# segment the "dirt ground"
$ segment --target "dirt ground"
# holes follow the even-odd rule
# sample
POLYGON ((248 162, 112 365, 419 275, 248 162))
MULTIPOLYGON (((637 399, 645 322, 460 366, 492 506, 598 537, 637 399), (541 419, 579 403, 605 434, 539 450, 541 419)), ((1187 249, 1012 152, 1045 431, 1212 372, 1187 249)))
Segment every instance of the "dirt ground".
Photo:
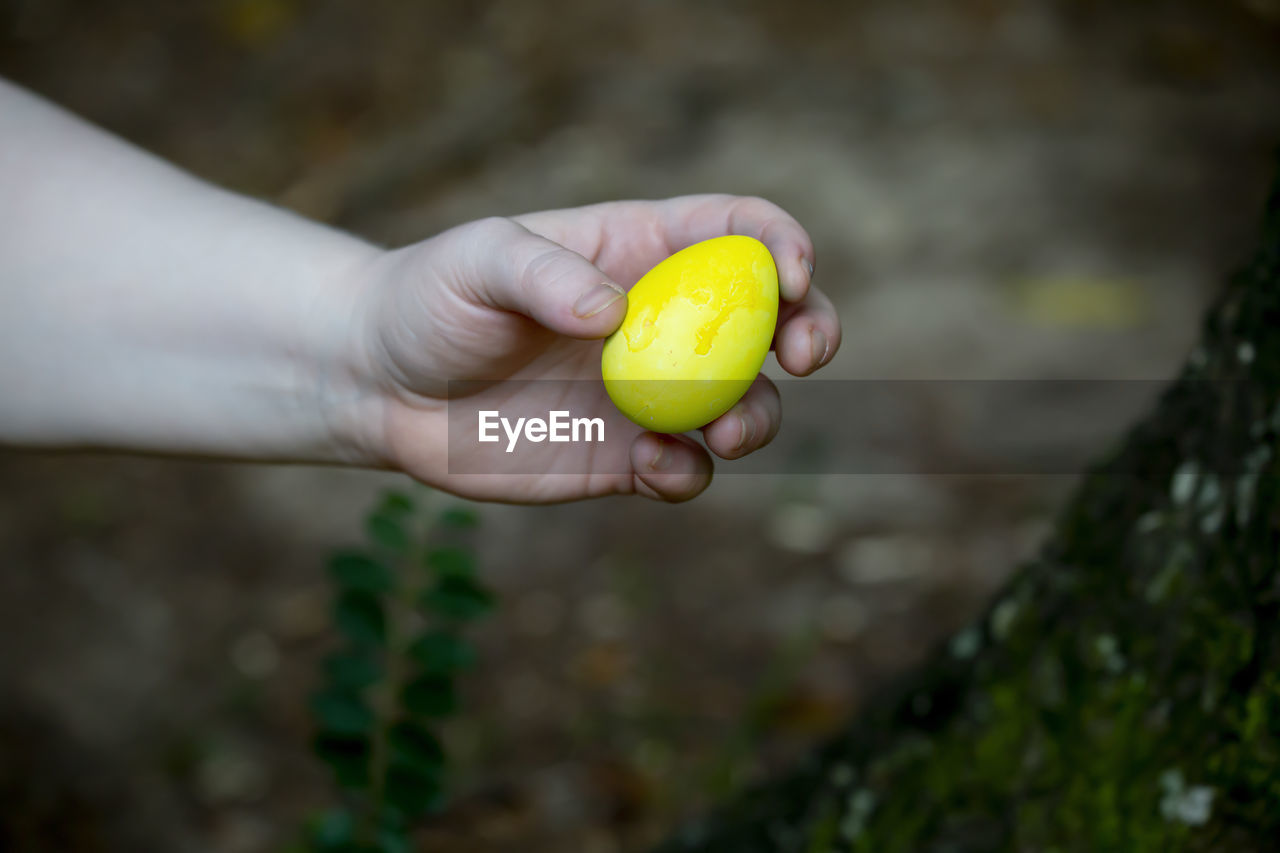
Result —
MULTIPOLYGON (((841 308, 846 344, 826 373, 832 379, 1165 379, 1194 342, 1200 309, 1247 248, 1280 134, 1280 6, 1271 0, 1114 2, 989 0, 748 3, 432 2, 292 0, 205 0, 196 3, 0 0, 0 72, 202 176, 394 245, 476 217, 613 199, 717 191, 765 195, 790 209, 816 238, 817 279, 841 308)), ((483 663, 465 682, 465 713, 445 733, 457 764, 454 802, 420 837, 429 851, 636 851, 740 785, 776 772, 855 712, 864 698, 966 621, 1042 534, 1072 477, 901 475, 740 476, 722 462, 718 481, 695 503, 671 507, 626 498, 547 508, 483 506, 483 572, 503 603, 477 631, 483 663)), ((309 753, 306 697, 328 643, 325 552, 358 538, 361 514, 392 474, 6 450, 0 456, 0 848, 26 851, 278 851, 333 794, 309 753)), ((829 424, 826 439, 856 441, 829 424)))

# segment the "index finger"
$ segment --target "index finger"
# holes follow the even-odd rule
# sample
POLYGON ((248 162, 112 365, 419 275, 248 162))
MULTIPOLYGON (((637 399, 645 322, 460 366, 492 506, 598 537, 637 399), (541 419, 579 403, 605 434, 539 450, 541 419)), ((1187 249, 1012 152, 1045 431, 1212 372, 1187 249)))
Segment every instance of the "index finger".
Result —
POLYGON ((765 244, 774 258, 778 271, 781 297, 788 302, 800 302, 808 292, 816 260, 812 240, 803 227, 782 208, 764 198, 715 194, 673 198, 661 204, 659 210, 661 226, 669 248, 672 252, 701 241, 730 234, 750 236, 765 244))
POLYGON ((527 228, 580 253, 620 279, 632 281, 667 256, 697 242, 731 234, 755 237, 767 246, 778 269, 781 296, 787 302, 799 302, 807 294, 816 258, 811 238, 800 224, 782 208, 762 198, 724 194, 704 194, 675 197, 663 200, 635 200, 607 202, 574 209, 537 212, 512 218, 527 228))

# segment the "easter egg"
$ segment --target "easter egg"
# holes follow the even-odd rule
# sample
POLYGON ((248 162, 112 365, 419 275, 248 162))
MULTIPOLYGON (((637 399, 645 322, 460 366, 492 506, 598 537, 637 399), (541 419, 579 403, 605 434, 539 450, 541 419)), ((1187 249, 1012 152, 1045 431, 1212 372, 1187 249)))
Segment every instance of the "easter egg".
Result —
POLYGON ((659 433, 679 433, 704 426, 729 410, 746 392, 762 368, 775 330, 778 310, 778 278, 774 260, 762 242, 746 236, 730 235, 703 241, 675 253, 651 269, 628 292, 628 311, 620 327, 604 343, 601 369, 607 393, 619 410, 637 425, 659 433))

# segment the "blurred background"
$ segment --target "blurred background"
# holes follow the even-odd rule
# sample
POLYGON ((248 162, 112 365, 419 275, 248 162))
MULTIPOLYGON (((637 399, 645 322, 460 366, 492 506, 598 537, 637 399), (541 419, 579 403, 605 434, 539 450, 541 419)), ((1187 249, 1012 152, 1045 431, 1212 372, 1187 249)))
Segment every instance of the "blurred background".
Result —
MULTIPOLYGON (((826 378, 1168 378, 1194 342, 1200 311, 1249 246, 1280 134, 1280 4, 1274 0, 994 0, 681 2, 314 0, 0 0, 0 73, 210 180, 395 245, 477 217, 614 199, 717 191, 764 195, 791 210, 815 237, 819 284, 835 297, 846 339, 826 378)), ((718 479, 697 502, 672 508, 629 498, 550 508, 483 507, 482 569, 502 605, 477 631, 483 661, 464 683, 464 711, 444 732, 456 762, 453 804, 421 837, 424 850, 634 852, 741 785, 775 774, 849 717, 874 691, 975 615, 985 598, 1040 541, 1071 477, 735 476, 724 462, 718 479)), ((390 474, 7 451, 0 453, 0 840, 9 850, 273 852, 292 840, 301 819, 332 802, 328 776, 308 752, 307 696, 329 636, 325 553, 359 538, 361 516, 390 474)))

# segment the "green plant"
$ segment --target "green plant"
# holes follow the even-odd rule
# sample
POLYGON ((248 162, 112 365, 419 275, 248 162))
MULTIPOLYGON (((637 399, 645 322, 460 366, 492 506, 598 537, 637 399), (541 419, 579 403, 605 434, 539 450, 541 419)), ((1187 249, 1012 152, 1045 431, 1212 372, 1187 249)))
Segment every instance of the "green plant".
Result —
POLYGON ((472 541, 478 521, 472 512, 457 506, 421 511, 406 493, 386 492, 365 521, 366 543, 362 549, 337 551, 327 565, 335 590, 332 618, 343 645, 324 660, 322 688, 312 696, 311 709, 316 724, 313 751, 330 769, 341 794, 341 805, 311 823, 307 831, 306 848, 321 853, 398 853, 409 850, 408 836, 415 822, 441 807, 446 759, 438 734, 439 723, 456 711, 455 677, 474 663, 474 648, 461 637, 463 627, 492 608, 495 598, 477 579, 472 541))

